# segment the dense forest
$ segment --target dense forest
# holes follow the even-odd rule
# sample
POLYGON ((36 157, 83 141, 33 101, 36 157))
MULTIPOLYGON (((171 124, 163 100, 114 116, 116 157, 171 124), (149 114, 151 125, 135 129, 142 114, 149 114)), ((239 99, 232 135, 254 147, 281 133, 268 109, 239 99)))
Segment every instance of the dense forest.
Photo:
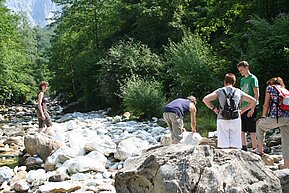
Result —
POLYGON ((61 95, 65 103, 78 101, 86 110, 99 109, 109 107, 116 110, 128 110, 136 116, 160 116, 164 103, 173 98, 194 95, 200 99, 205 95, 218 87, 222 86, 223 77, 228 72, 233 72, 240 78, 236 66, 239 61, 246 60, 250 63, 251 71, 259 78, 262 101, 265 84, 268 79, 275 76, 281 76, 289 86, 289 4, 287 0, 136 0, 106 0, 102 1, 86 0, 52 0, 63 8, 57 15, 54 23, 43 28, 30 26, 25 18, 20 15, 14 15, 3 5, 5 0, 0 0, 0 104, 23 103, 35 100, 37 93, 37 85, 40 80, 47 80, 50 84, 50 95, 61 95))

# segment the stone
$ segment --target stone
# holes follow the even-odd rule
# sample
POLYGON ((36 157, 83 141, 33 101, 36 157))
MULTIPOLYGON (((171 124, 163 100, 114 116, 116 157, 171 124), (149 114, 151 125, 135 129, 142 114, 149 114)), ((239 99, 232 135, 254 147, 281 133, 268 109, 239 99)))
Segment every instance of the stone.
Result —
POLYGON ((98 161, 89 157, 84 156, 80 156, 75 158, 65 161, 67 162, 64 162, 63 166, 67 168, 69 173, 72 174, 80 172, 93 171, 101 171, 105 170, 105 164, 104 164, 100 162, 96 162, 98 161))
POLYGON ((117 150, 114 156, 116 159, 123 160, 127 159, 128 157, 140 155, 144 150, 148 149, 148 141, 142 140, 138 138, 132 137, 131 137, 120 142, 117 148, 117 150))
POLYGON ((18 181, 13 185, 13 189, 18 192, 25 192, 29 190, 29 185, 25 179, 23 179, 18 181))
POLYGON ((28 153, 31 155, 37 154, 41 159, 45 161, 47 157, 51 154, 51 152, 65 145, 63 142, 53 139, 48 136, 44 134, 38 133, 37 133, 33 135, 28 135, 24 137, 24 143, 27 154, 28 153))
POLYGON ((64 147, 61 147, 54 152, 53 152, 51 156, 47 157, 46 161, 45 162, 44 167, 46 171, 50 171, 54 170, 56 165, 59 163, 63 163, 68 160, 76 157, 76 155, 75 151, 71 148, 67 146, 62 146, 64 147))
POLYGON ((46 184, 39 187, 40 192, 43 193, 50 193, 54 192, 61 193, 72 192, 77 190, 81 188, 81 186, 79 184, 70 182, 69 181, 65 181, 63 182, 52 182, 46 183, 46 184))
POLYGON ((30 183, 31 183, 36 180, 46 180, 46 173, 44 169, 39 169, 37 170, 32 170, 28 172, 26 176, 26 180, 30 183))
POLYGON ((139 158, 134 160, 117 173, 115 177, 115 186, 117 192, 130 193, 132 189, 134 193, 147 192, 173 193, 180 192, 200 192, 204 193, 219 192, 275 192, 281 193, 282 189, 279 179, 275 176, 273 172, 266 168, 259 156, 250 153, 235 149, 224 150, 215 148, 207 145, 200 145, 196 147, 181 145, 170 145, 151 150, 139 158))
POLYGON ((168 145, 172 144, 171 134, 166 134, 162 136, 160 141, 161 143, 161 145, 168 145))
POLYGON ((28 157, 25 161, 25 166, 26 166, 28 170, 37 169, 38 169, 42 168, 43 160, 41 158, 37 157, 28 157))
POLYGON ((284 170, 280 170, 274 171, 275 175, 279 178, 282 188, 282 193, 289 193, 289 169, 282 169, 284 170))
POLYGON ((116 152, 117 145, 115 144, 109 136, 96 136, 92 142, 92 140, 88 141, 85 145, 85 149, 87 152, 94 151, 98 151, 107 156, 116 152))
POLYGON ((10 181, 14 175, 14 173, 12 169, 6 166, 2 166, 4 167, 0 167, 0 185, 2 185, 2 183, 6 181, 10 181))

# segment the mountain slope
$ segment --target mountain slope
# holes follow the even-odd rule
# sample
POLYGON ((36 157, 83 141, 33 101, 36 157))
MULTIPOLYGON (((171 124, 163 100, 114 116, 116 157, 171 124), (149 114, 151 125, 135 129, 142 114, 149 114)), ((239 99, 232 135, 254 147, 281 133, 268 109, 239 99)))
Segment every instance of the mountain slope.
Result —
POLYGON ((24 13, 30 22, 33 26, 37 25, 44 26, 52 22, 51 18, 52 18, 54 14, 53 12, 55 11, 59 11, 61 8, 54 3, 53 4, 51 0, 7 0, 6 2, 6 6, 10 9, 17 13, 24 13))

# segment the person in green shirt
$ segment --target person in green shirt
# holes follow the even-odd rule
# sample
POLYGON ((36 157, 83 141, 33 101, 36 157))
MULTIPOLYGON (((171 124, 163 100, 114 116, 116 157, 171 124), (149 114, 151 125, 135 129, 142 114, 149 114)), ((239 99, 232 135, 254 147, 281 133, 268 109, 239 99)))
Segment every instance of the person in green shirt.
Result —
MULTIPOLYGON (((249 65, 247 61, 242 61, 238 63, 237 67, 241 75, 243 76, 240 83, 240 87, 242 91, 248 94, 256 99, 257 103, 255 106, 254 106, 249 110, 242 114, 241 118, 242 120, 242 130, 241 134, 242 140, 242 150, 247 151, 246 132, 250 133, 250 135, 252 143, 252 149, 257 149, 256 132, 257 113, 258 109, 259 89, 258 80, 256 76, 252 74, 251 73, 249 69, 249 65)), ((246 106, 247 102, 243 101, 242 103, 242 107, 246 106)))

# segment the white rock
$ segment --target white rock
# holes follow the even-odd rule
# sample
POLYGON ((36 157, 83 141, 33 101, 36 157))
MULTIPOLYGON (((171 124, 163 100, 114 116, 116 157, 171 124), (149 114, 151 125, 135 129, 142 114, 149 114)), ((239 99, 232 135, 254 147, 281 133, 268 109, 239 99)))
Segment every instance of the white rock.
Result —
POLYGON ((22 179, 23 180, 20 180, 14 184, 13 189, 18 192, 27 192, 25 191, 29 190, 29 185, 26 180, 22 179))
POLYGON ((45 175, 46 173, 44 169, 40 169, 36 170, 32 170, 28 172, 26 176, 26 180, 31 183, 32 182, 36 180, 41 181, 39 180, 44 180, 46 179, 46 175, 45 175))
POLYGON ((78 172, 95 171, 101 171, 105 170, 105 164, 98 162, 94 159, 84 156, 80 156, 66 161, 62 166, 68 168, 68 172, 71 174, 78 173, 78 172))
POLYGON ((161 145, 168 145, 172 144, 171 134, 166 134, 162 136, 161 139, 161 145))
POLYGON ((71 148, 67 146, 63 146, 57 150, 50 156, 46 159, 44 167, 46 171, 50 171, 54 170, 56 165, 59 163, 64 163, 65 161, 76 157, 76 153, 75 153, 74 149, 71 148))
POLYGON ((148 141, 145 141, 138 138, 133 137, 124 140, 119 143, 116 153, 114 155, 115 158, 120 160, 124 160, 128 158, 128 157, 135 156, 142 154, 143 150, 147 149, 149 147, 148 145, 148 141))
POLYGON ((85 145, 85 150, 88 151, 98 151, 107 156, 111 154, 116 152, 116 145, 109 136, 105 135, 106 136, 98 136, 92 141, 87 142, 85 145))
POLYGON ((100 163, 104 164, 104 166, 107 161, 107 158, 101 153, 97 151, 93 151, 91 152, 85 156, 91 158, 95 160, 100 163))
POLYGON ((95 176, 90 175, 92 174, 77 173, 75 175, 74 173, 71 177, 71 180, 74 181, 85 181, 90 179, 94 177, 95 176))
POLYGON ((68 135, 69 143, 70 147, 74 150, 77 156, 81 156, 85 155, 85 150, 84 145, 85 147, 85 140, 83 136, 76 132, 70 132, 68 135))

